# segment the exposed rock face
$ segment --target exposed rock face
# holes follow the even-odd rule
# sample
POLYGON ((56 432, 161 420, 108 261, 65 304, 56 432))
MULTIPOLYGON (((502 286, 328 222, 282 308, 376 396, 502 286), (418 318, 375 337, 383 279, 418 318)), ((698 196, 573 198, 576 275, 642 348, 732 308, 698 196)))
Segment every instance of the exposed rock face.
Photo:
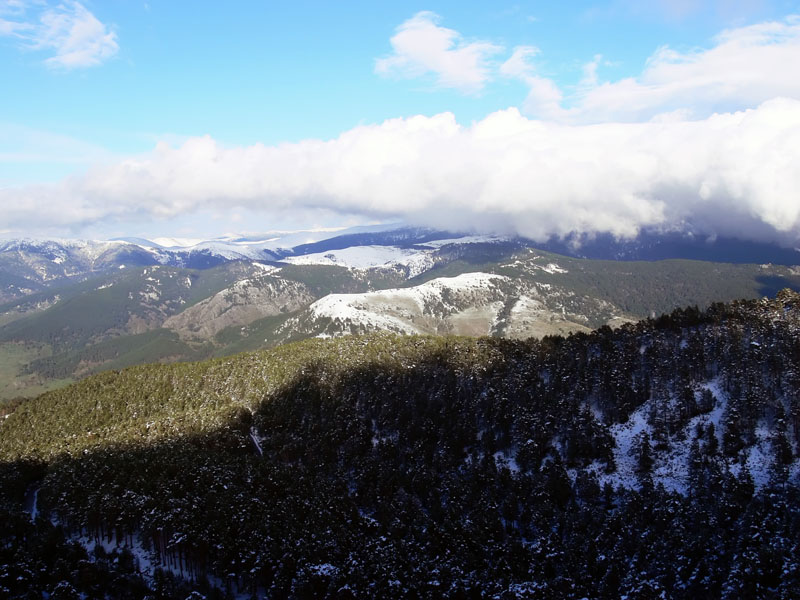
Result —
POLYGON ((234 325, 246 325, 260 318, 294 312, 313 302, 314 298, 304 284, 267 275, 240 281, 178 314, 171 317, 164 322, 164 327, 174 330, 183 338, 211 338, 227 327, 234 325))

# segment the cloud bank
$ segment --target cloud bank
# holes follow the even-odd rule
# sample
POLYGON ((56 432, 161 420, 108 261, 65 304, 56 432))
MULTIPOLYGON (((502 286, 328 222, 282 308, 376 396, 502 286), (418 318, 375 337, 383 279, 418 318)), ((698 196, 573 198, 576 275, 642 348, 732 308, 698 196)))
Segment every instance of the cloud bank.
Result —
POLYGON ((56 5, 40 2, 21 0, 9 0, 0 5, 0 36, 7 36, 18 40, 22 47, 29 50, 43 50, 53 54, 43 62, 49 67, 61 69, 83 68, 100 65, 115 55, 119 48, 116 34, 112 31, 79 2, 68 0, 56 5))
POLYGON ((561 124, 525 118, 517 109, 500 110, 469 126, 459 125, 451 113, 389 120, 381 124, 354 128, 329 141, 313 140, 273 146, 224 147, 209 137, 192 138, 177 148, 160 143, 150 154, 96 169, 54 185, 0 189, 0 200, 7 226, 20 229, 49 226, 64 227, 136 218, 167 218, 196 211, 245 208, 273 216, 300 210, 329 210, 376 219, 403 219, 411 223, 454 229, 513 233, 539 240, 572 232, 602 232, 631 237, 644 227, 677 228, 689 225, 705 233, 797 243, 800 233, 800 100, 775 98, 749 110, 713 115, 705 119, 578 125, 561 124))
MULTIPOLYGON (((191 138, 177 147, 162 142, 150 153, 95 168, 57 183, 0 189, 4 227, 21 230, 80 227, 238 210, 280 220, 295 214, 336 214, 374 220, 398 220, 441 228, 517 234, 537 240, 577 233, 632 237, 644 228, 685 230, 800 246, 800 79, 791 76, 786 67, 800 63, 800 17, 727 30, 715 38, 712 47, 681 52, 663 46, 650 58, 640 76, 613 82, 602 82, 603 56, 595 55, 585 66, 582 80, 569 95, 537 71, 538 47, 521 45, 509 52, 487 41, 466 41, 458 32, 439 26, 437 16, 426 11, 401 24, 392 40, 393 54, 376 62, 378 73, 407 77, 434 76, 439 85, 476 94, 495 76, 522 80, 530 91, 522 107, 498 111, 471 125, 460 125, 451 113, 395 119, 352 129, 333 139, 267 146, 227 147, 208 137, 191 138)), ((19 19, 0 21, 0 30, 15 36, 31 35, 32 26, 19 19)), ((26 3, 19 0, 5 4, 7 11, 24 11, 26 3)), ((58 10, 80 13, 74 2, 58 10)), ((54 25, 55 31, 74 31, 71 27, 54 25)), ((85 31, 105 32, 103 24, 85 31)))

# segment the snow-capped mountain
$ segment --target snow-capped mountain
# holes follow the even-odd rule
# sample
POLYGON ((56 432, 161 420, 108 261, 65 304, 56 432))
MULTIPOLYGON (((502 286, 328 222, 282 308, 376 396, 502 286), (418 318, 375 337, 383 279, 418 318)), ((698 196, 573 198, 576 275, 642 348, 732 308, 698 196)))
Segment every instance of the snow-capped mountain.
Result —
POLYGON ((489 236, 455 236, 450 233, 396 226, 357 227, 348 229, 283 232, 268 232, 261 235, 244 237, 232 236, 209 240, 158 237, 151 240, 131 237, 111 240, 55 240, 13 239, 0 242, 0 303, 10 301, 66 283, 125 268, 158 265, 195 269, 206 269, 233 261, 282 262, 298 265, 333 265, 356 269, 395 269, 409 278, 417 276, 434 266, 444 247, 484 242, 505 243, 506 239, 489 236))
MULTIPOLYGON (((513 278, 507 275, 470 271, 454 277, 437 278, 413 287, 389 289, 358 294, 330 294, 315 302, 297 316, 287 320, 281 331, 321 336, 337 336, 383 330, 406 334, 491 335, 518 338, 585 331, 602 324, 618 325, 636 318, 611 304, 594 298, 579 299, 579 310, 564 300, 575 300, 575 294, 564 287, 525 278, 513 278)), ((568 272, 552 263, 542 268, 547 272, 568 272)))
POLYGON ((84 277, 92 273, 106 271, 124 266, 152 264, 156 262, 149 252, 135 245, 114 241, 46 240, 15 239, 0 242, 0 302, 12 300, 47 288, 62 281, 84 277))
POLYGON ((552 240, 543 244, 521 239, 493 235, 455 234, 450 232, 396 225, 382 225, 344 229, 266 232, 260 235, 239 236, 231 235, 208 240, 173 237, 156 237, 152 239, 130 237, 111 240, 48 240, 14 239, 0 242, 0 302, 7 302, 37 292, 118 269, 156 265, 196 269, 207 269, 232 261, 342 267, 353 270, 368 271, 394 270, 406 279, 418 277, 430 270, 454 261, 465 261, 477 264, 504 260, 523 248, 538 248, 578 257, 611 258, 626 260, 643 259, 729 257, 726 261, 792 265, 800 262, 799 254, 794 250, 729 240, 716 240, 713 244, 691 235, 643 233, 639 238, 627 241, 601 238, 552 240))

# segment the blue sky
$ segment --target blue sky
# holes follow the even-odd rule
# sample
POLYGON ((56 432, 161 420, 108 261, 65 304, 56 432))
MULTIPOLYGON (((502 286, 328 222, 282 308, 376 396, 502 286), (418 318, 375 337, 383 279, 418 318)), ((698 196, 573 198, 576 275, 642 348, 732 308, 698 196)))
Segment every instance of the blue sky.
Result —
MULTIPOLYGON (((593 228, 629 236, 644 225, 674 226, 688 220, 713 230, 711 215, 728 201, 742 214, 721 228, 743 228, 753 235, 797 236, 797 215, 762 189, 741 192, 736 181, 717 181, 706 173, 674 172, 652 190, 636 179, 654 174, 636 165, 636 155, 680 150, 680 141, 702 134, 735 172, 742 157, 728 157, 708 119, 715 113, 733 115, 751 108, 770 124, 745 126, 732 116, 728 132, 765 132, 782 139, 794 131, 794 105, 775 107, 770 100, 800 98, 790 62, 798 48, 800 1, 673 2, 521 2, 502 5, 474 2, 379 3, 371 2, 205 2, 0 0, 0 174, 0 201, 5 201, 6 233, 58 232, 68 235, 176 233, 210 235, 234 228, 249 230, 397 220, 472 228, 489 223, 497 230, 514 230, 517 222, 536 222, 517 232, 539 236, 593 228), (564 168, 572 168, 582 147, 595 147, 590 173, 637 171, 629 188, 614 189, 613 198, 552 184, 557 165, 517 189, 495 175, 515 163, 521 170, 527 157, 540 166, 542 152, 564 157, 564 168), (602 164, 603 144, 592 127, 601 126, 612 143, 629 145, 648 136, 630 127, 655 121, 672 123, 659 148, 642 146, 628 164, 602 164), (530 139, 517 156, 499 155, 520 134, 529 136, 533 122, 575 145, 544 149, 542 141, 530 139), (449 148, 473 147, 472 153, 450 159, 434 174, 398 155, 386 153, 391 146, 437 162, 449 148), (477 194, 438 181, 474 174, 474 164, 485 159, 495 170, 474 182, 477 194), (208 182, 207 194, 193 186, 194 175, 207 176, 203 160, 235 166, 208 182), (398 172, 406 201, 383 190, 376 173, 384 174, 388 187, 398 172), (574 218, 564 221, 552 212, 575 197, 574 218), (508 138, 484 144, 488 124, 508 138), (690 209, 693 194, 708 204, 700 210, 690 209), (359 167, 376 156, 387 156, 384 164, 359 167), (742 77, 735 65, 754 61, 742 77), (675 185, 687 188, 675 199, 675 185), (54 210, 60 217, 41 218, 54 210)), ((778 182, 782 193, 796 191, 791 177, 778 182)))

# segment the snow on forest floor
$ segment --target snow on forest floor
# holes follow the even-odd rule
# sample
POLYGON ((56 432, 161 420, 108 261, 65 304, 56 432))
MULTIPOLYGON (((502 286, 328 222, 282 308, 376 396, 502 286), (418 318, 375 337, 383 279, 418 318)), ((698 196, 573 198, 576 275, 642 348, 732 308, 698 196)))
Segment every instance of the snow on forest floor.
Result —
MULTIPOLYGON (((707 390, 714 396, 714 407, 707 413, 692 417, 683 430, 667 439, 667 449, 653 450, 654 461, 651 473, 654 484, 661 484, 668 490, 687 495, 688 471, 691 446, 699 427, 704 429, 713 423, 719 446, 722 442, 721 420, 729 398, 716 379, 699 385, 697 393, 707 390)), ((611 426, 610 431, 616 443, 613 453, 616 469, 614 473, 604 473, 603 464, 596 462, 588 467, 597 474, 601 486, 607 483, 629 489, 639 489, 637 458, 635 454, 635 446, 641 434, 645 433, 652 438, 653 430, 648 417, 653 411, 653 401, 649 400, 631 414, 626 422, 611 426)), ((768 483, 772 466, 772 453, 767 428, 762 424, 755 429, 756 441, 747 451, 744 461, 757 489, 768 483)), ((737 477, 743 467, 737 460, 725 459, 725 467, 737 477)), ((800 477, 800 460, 796 460, 789 470, 791 475, 800 477)))

